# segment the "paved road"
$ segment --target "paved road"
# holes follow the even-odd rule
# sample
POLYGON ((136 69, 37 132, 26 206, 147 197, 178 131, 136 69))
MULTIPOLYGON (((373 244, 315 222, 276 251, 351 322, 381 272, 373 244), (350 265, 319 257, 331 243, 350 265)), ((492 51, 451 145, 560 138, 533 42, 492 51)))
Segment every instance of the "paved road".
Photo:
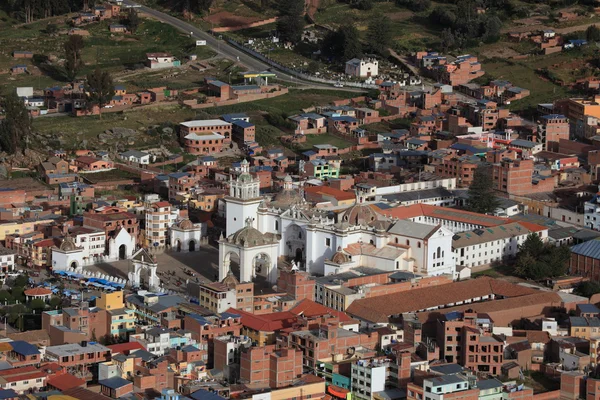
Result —
MULTIPOLYGON (((263 71, 271 68, 271 66, 230 45, 224 40, 220 40, 204 31, 175 17, 145 6, 138 4, 131 0, 124 0, 123 3, 127 6, 136 6, 137 10, 146 14, 158 20, 169 24, 186 33, 190 34, 195 39, 202 40, 206 40, 207 44, 217 51, 220 55, 237 62, 243 65, 250 70, 255 71, 263 71)), ((330 85, 304 81, 281 71, 272 70, 280 80, 293 83, 313 89, 335 89, 330 85)), ((365 90, 358 88, 337 88, 337 90, 352 92, 364 92, 365 90)))

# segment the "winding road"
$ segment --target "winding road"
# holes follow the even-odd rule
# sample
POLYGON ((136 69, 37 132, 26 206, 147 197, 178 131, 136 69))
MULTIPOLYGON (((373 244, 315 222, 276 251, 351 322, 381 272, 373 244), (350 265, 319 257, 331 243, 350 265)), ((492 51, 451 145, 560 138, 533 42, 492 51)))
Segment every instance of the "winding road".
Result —
MULTIPOLYGON (((177 18, 162 12, 134 2, 130 0, 124 0, 123 4, 128 7, 135 7, 138 11, 150 16, 159 21, 169 24, 178 29, 186 33, 190 34, 192 38, 199 40, 203 40, 222 56, 231 60, 239 63, 252 71, 264 71, 268 69, 272 72, 276 74, 278 79, 282 81, 298 84, 300 89, 325 89, 334 90, 331 85, 305 81, 275 69, 263 62, 232 46, 224 40, 220 40, 208 33, 196 27, 177 18)), ((345 88, 334 88, 338 90, 353 92, 364 92, 364 89, 347 87, 345 88)))

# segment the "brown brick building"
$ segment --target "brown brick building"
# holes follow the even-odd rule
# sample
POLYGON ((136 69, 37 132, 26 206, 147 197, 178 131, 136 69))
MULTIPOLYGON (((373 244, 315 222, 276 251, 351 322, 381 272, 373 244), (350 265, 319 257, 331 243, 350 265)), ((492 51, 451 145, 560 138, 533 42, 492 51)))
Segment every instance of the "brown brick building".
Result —
POLYGON ((281 349, 277 349, 275 345, 271 345, 263 347, 251 347, 241 354, 241 369, 240 378, 246 382, 261 385, 267 385, 271 388, 279 388, 289 386, 302 374, 303 362, 301 350, 287 348, 281 349))
POLYGON ((83 217, 83 226, 100 229, 104 231, 107 237, 121 227, 127 230, 130 235, 137 238, 139 231, 139 224, 136 215, 122 210, 116 207, 109 207, 104 209, 94 211, 84 212, 83 217))

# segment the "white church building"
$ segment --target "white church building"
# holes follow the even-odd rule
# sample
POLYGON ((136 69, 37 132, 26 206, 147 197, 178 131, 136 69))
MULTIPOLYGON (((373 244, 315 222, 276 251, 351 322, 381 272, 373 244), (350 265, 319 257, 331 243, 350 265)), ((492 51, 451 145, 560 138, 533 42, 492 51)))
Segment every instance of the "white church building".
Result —
POLYGON ((259 194, 259 181, 250 175, 248 161, 242 161, 241 174, 230 182, 230 194, 225 198, 226 204, 227 237, 222 237, 219 243, 219 280, 223 280, 229 271, 232 257, 240 261, 240 282, 250 281, 259 274, 265 276, 269 282, 275 283, 277 279, 277 262, 280 257, 293 260, 302 269, 316 275, 339 273, 356 266, 370 266, 389 271, 408 271, 422 275, 435 275, 448 274, 456 278, 455 263, 452 250, 452 231, 439 225, 433 226, 384 216, 374 204, 365 201, 367 195, 357 191, 356 204, 337 214, 329 210, 317 209, 306 203, 301 192, 293 187, 290 176, 285 177, 283 190, 268 202, 259 194))

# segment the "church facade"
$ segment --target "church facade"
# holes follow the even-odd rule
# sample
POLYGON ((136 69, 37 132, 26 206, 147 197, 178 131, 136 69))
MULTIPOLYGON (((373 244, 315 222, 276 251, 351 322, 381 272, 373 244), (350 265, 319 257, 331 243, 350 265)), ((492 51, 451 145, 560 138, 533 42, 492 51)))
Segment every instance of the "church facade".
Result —
POLYGON ((456 277, 454 257, 452 250, 452 231, 440 225, 429 225, 386 217, 376 205, 365 201, 366 196, 357 191, 356 204, 340 212, 316 208, 305 202, 302 192, 294 188, 291 177, 285 177, 283 189, 270 202, 259 196, 259 182, 249 174, 247 160, 241 164, 241 174, 230 182, 230 196, 226 197, 226 237, 222 237, 219 243, 220 262, 219 279, 223 280, 229 271, 232 257, 237 258, 240 266, 240 281, 245 282, 252 280, 261 271, 272 284, 277 280, 277 259, 293 260, 300 269, 315 275, 325 275, 343 272, 353 267, 369 266, 388 271, 405 271, 428 276, 447 274, 456 277))

